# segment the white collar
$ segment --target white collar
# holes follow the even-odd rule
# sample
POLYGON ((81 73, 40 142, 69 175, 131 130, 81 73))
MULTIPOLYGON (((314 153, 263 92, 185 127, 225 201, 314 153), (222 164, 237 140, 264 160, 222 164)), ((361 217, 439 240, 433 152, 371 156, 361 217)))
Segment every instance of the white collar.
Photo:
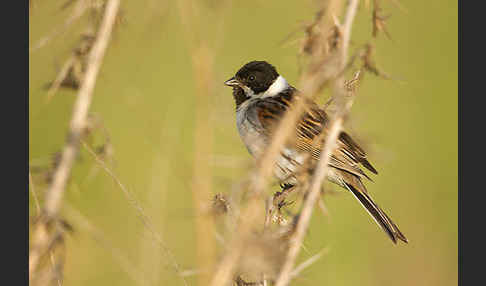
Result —
POLYGON ((267 90, 262 94, 261 95, 262 98, 274 96, 278 94, 283 91, 289 87, 289 85, 285 78, 279 75, 278 77, 267 90))

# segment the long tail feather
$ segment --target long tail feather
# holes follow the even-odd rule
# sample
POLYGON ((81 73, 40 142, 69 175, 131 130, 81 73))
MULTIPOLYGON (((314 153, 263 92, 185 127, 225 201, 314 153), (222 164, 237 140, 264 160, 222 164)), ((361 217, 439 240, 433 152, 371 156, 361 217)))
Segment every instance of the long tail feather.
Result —
POLYGON ((393 222, 386 214, 372 199, 367 193, 366 190, 362 191, 359 190, 352 185, 345 182, 346 187, 350 190, 381 228, 385 231, 392 241, 396 244, 398 239, 408 244, 408 240, 393 222))

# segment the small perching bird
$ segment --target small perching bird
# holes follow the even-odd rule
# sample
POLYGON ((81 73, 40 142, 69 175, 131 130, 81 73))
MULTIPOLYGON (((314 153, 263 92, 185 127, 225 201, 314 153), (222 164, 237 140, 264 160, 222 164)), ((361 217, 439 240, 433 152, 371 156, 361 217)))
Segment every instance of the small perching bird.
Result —
MULTIPOLYGON (((236 105, 236 123, 241 139, 252 156, 259 158, 268 146, 278 123, 299 95, 298 91, 287 82, 276 70, 273 66, 264 61, 251 61, 238 70, 235 75, 224 83, 233 88, 233 95, 236 105)), ((319 159, 321 150, 328 131, 329 119, 325 111, 310 99, 306 99, 306 108, 304 114, 300 117, 291 141, 284 146, 276 160, 274 171, 275 176, 279 179, 285 189, 302 183, 299 174, 303 168, 311 169, 319 159)), ((327 179, 332 182, 350 191, 391 239, 395 244, 400 240, 407 243, 407 239, 394 223, 372 199, 362 182, 362 177, 371 180, 359 166, 363 166, 374 174, 378 173, 367 159, 366 154, 352 138, 343 130, 338 137, 337 147, 331 155, 327 179)))

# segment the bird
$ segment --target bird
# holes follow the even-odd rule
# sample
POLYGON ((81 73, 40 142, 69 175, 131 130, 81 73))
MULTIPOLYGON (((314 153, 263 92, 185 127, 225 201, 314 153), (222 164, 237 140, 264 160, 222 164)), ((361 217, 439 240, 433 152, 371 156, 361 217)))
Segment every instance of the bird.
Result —
MULTIPOLYGON (((236 124, 240 137, 250 154, 257 159, 264 153, 269 144, 279 122, 298 97, 302 96, 296 88, 289 84, 285 78, 279 74, 274 66, 265 61, 250 61, 241 67, 234 76, 223 83, 231 88, 236 107, 236 124)), ((347 132, 341 131, 338 137, 337 146, 330 156, 328 172, 326 178, 330 181, 351 192, 354 196, 396 245, 399 240, 408 244, 408 240, 392 220, 374 201, 363 183, 364 179, 372 181, 370 177, 363 171, 362 167, 375 174, 379 174, 368 160, 365 152, 352 138, 347 132)), ((272 172, 281 183, 282 190, 302 184, 298 174, 309 161, 312 167, 319 160, 322 146, 326 139, 330 120, 328 114, 311 99, 304 96, 305 110, 299 119, 291 138, 290 143, 286 143, 279 153, 272 172)))

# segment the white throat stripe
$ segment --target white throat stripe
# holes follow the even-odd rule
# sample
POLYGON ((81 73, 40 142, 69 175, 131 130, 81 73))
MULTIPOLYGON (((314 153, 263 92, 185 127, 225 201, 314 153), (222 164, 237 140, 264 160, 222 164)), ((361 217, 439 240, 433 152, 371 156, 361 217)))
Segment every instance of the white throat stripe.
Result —
POLYGON ((276 95, 284 90, 289 86, 286 80, 281 76, 279 76, 272 84, 268 89, 262 96, 263 97, 275 96, 276 95))

